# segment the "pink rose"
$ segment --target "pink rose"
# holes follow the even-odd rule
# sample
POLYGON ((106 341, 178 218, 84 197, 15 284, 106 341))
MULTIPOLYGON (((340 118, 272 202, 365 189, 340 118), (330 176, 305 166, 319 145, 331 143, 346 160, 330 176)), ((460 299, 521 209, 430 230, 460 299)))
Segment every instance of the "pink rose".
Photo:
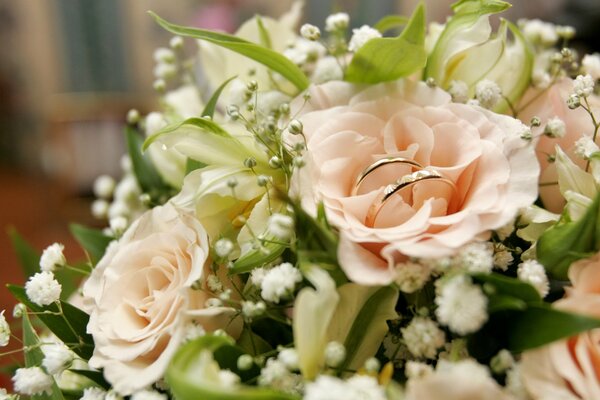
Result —
MULTIPOLYGON (((600 399, 600 329, 594 329, 564 340, 555 342, 543 347, 524 353, 522 364, 523 379, 527 389, 535 398, 545 399, 588 400, 600 399)), ((567 297, 554 303, 557 308, 594 317, 600 318, 600 252, 591 258, 578 261, 570 266, 569 277, 573 286, 567 290, 567 297)))
POLYGON ((306 166, 294 176, 293 188, 300 196, 305 208, 314 210, 316 202, 323 202, 331 223, 340 229, 341 237, 338 253, 340 264, 350 279, 363 284, 386 284, 394 280, 394 266, 408 256, 421 257, 437 257, 451 255, 460 247, 473 240, 487 238, 491 230, 502 226, 511 220, 520 208, 531 204, 536 199, 539 168, 532 146, 519 137, 526 128, 520 121, 476 107, 451 102, 449 94, 437 88, 430 88, 423 83, 405 80, 366 88, 342 82, 332 82, 310 88, 311 99, 298 118, 302 121, 307 142, 306 166), (455 192, 450 185, 432 181, 413 184, 405 201, 399 194, 390 197, 373 223, 365 223, 371 206, 380 204, 378 198, 386 185, 411 172, 410 165, 400 163, 386 165, 368 176, 355 196, 352 192, 358 175, 368 166, 386 156, 397 156, 416 161, 424 167, 432 167, 456 185, 455 192))
MULTIPOLYGON (((544 184, 540 187, 540 195, 545 207, 552 212, 562 213, 565 202, 558 189, 558 185, 545 185, 547 183, 557 182, 557 172, 554 164, 548 162, 548 156, 555 154, 555 146, 558 145, 566 152, 569 157, 581 167, 585 167, 586 162, 574 153, 574 143, 584 134, 592 136, 593 130, 593 124, 589 115, 582 107, 572 110, 568 108, 566 101, 573 92, 573 80, 569 78, 564 78, 545 90, 531 88, 525 93, 520 103, 520 111, 518 116, 524 123, 529 124, 532 118, 536 116, 540 118, 541 126, 532 129, 534 136, 541 135, 536 146, 536 154, 541 166, 540 183, 544 184), (542 134, 548 120, 557 116, 565 123, 566 133, 563 138, 550 138, 542 134)), ((587 99, 598 117, 600 114, 600 98, 592 95, 587 99)))
POLYGON ((239 324, 230 322, 235 310, 225 307, 204 308, 206 301, 213 296, 206 286, 206 279, 210 272, 208 238, 203 227, 192 215, 181 211, 170 204, 147 211, 132 225, 118 242, 111 244, 83 287, 85 308, 90 314, 88 332, 93 336, 95 344, 94 354, 89 363, 93 368, 104 368, 104 376, 120 394, 127 395, 150 385, 162 377, 171 358, 182 342, 192 323, 208 331, 228 328, 232 334, 239 333, 239 324), (203 290, 190 288, 196 282, 200 282, 203 290))

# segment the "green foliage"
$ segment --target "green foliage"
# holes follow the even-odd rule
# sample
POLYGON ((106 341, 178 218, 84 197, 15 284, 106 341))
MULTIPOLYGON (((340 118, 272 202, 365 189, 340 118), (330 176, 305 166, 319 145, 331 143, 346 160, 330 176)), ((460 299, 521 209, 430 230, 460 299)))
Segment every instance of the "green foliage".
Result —
POLYGON ((78 308, 66 302, 60 301, 60 307, 55 303, 45 306, 39 306, 28 299, 24 288, 14 285, 7 285, 9 290, 17 300, 26 305, 31 311, 36 312, 38 317, 46 326, 51 331, 61 340, 66 344, 78 355, 87 361, 91 356, 94 348, 93 338, 87 332, 87 326, 90 316, 78 308))
POLYGON ((266 242, 261 246, 262 248, 256 251, 252 251, 237 259, 229 270, 230 273, 235 274, 249 272, 253 269, 271 262, 277 259, 285 251, 285 247, 278 243, 270 242, 266 242))
POLYGON ((83 249, 87 251, 94 263, 100 260, 103 256, 108 245, 113 239, 112 237, 106 235, 99 230, 91 228, 89 228, 79 224, 71 224, 69 227, 71 232, 83 249))
POLYGON ((382 34, 389 30, 397 28, 404 26, 409 22, 409 18, 405 16, 395 15, 387 15, 380 19, 373 27, 378 30, 382 34))
POLYGON ((586 257, 589 253, 598 251, 600 248, 600 195, 597 195, 593 202, 589 207, 584 215, 578 220, 559 223, 547 230, 540 238, 537 243, 537 250, 538 261, 544 265, 550 276, 560 280, 566 280, 569 266, 576 260, 586 257))
POLYGON ((144 193, 156 196, 158 193, 170 190, 169 186, 165 183, 152 163, 148 155, 142 153, 142 146, 145 145, 143 138, 132 127, 128 126, 125 130, 128 153, 131 159, 133 170, 137 181, 144 193))
POLYGON ((408 22, 406 27, 397 38, 376 38, 370 40, 356 52, 346 72, 345 79, 350 82, 371 84, 395 80, 409 75, 425 66, 427 60, 427 56, 424 45, 425 41, 425 31, 426 25, 424 7, 421 3, 415 11, 408 22))
POLYGON ((33 275, 39 271, 40 256, 37 250, 30 245, 14 228, 9 228, 8 232, 12 245, 22 269, 23 272, 26 277, 33 275))
POLYGON ((215 91, 205 106, 202 112, 201 117, 208 117, 213 118, 217 103, 220 96, 225 88, 231 81, 238 76, 235 76, 228 79, 219 86, 215 91))
POLYGON ((151 16, 155 19, 157 23, 170 32, 177 35, 203 40, 238 53, 266 66, 273 71, 278 73, 290 81, 299 90, 305 90, 309 85, 309 80, 300 69, 291 61, 281 54, 261 45, 230 35, 201 29, 179 26, 168 22, 151 12, 151 16))

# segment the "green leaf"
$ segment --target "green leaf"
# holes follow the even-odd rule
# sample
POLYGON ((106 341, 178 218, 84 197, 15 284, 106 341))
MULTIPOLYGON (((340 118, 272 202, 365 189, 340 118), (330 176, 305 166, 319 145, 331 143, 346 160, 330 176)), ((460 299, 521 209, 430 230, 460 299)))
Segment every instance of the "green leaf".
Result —
POLYGON ((236 274, 248 272, 257 267, 271 262, 278 258, 285 250, 285 246, 281 245, 281 244, 265 241, 261 248, 249 252, 235 261, 232 267, 228 270, 230 274, 236 274))
POLYGON ((137 181, 144 193, 152 193, 158 190, 164 190, 168 187, 158 173, 151 161, 148 155, 142 153, 142 145, 145 144, 142 137, 131 127, 127 126, 125 129, 128 152, 132 162, 132 167, 137 181))
POLYGON ((493 286, 494 294, 499 294, 521 300, 527 303, 541 303, 542 299, 536 289, 531 285, 521 280, 496 273, 489 274, 474 274, 473 277, 476 282, 482 283, 493 286))
POLYGON ((60 310, 55 302, 47 306, 40 306, 30 301, 25 292, 24 288, 14 285, 7 285, 8 289, 15 297, 19 301, 24 304, 31 310, 37 313, 38 318, 45 324, 47 328, 66 344, 78 355, 87 361, 91 357, 94 347, 93 338, 87 332, 87 326, 89 319, 89 315, 71 304, 61 301, 62 315, 60 314, 60 310))
POLYGON ((193 159, 191 158, 187 158, 186 163, 186 175, 195 170, 203 168, 207 166, 207 164, 201 162, 193 159))
POLYGON ((361 83, 376 83, 395 80, 409 75, 425 66, 427 60, 427 56, 424 45, 425 39, 425 18, 424 7, 422 2, 414 12, 402 33, 397 38, 377 38, 370 40, 355 53, 346 73, 345 79, 350 82, 361 83))
POLYGON ((103 373, 100 371, 89 370, 73 369, 69 369, 69 371, 87 378, 106 390, 110 390, 111 386, 105 379, 103 373))
POLYGON ((183 121, 172 124, 162 129, 153 135, 147 138, 143 144, 142 151, 146 151, 150 145, 162 136, 177 131, 181 127, 185 125, 190 125, 212 134, 226 138, 232 138, 232 136, 220 126, 220 125, 209 119, 193 117, 194 118, 189 118, 183 121))
POLYGON ((507 318, 506 327, 508 338, 508 348, 510 351, 519 352, 541 346, 557 340, 569 337, 575 335, 584 331, 600 327, 600 319, 591 318, 586 316, 570 313, 553 308, 546 304, 530 305, 527 310, 512 315, 511 318, 507 318))
POLYGON ((205 116, 213 118, 216 107, 218 100, 224 89, 231 81, 238 76, 235 76, 228 79, 219 86, 215 91, 205 106, 204 110, 202 112, 201 116, 205 117, 205 116))
POLYGON ((89 228, 79 224, 70 224, 69 229, 78 242, 89 254, 94 264, 102 258, 108 245, 114 238, 107 236, 97 229, 89 228))
POLYGON ((527 307, 527 303, 521 299, 509 296, 503 295, 492 295, 488 297, 488 311, 490 314, 496 312, 510 310, 525 310, 527 307))
POLYGON ((39 264, 40 258, 39 252, 34 248, 21 236, 18 233, 14 228, 9 228, 8 233, 12 243, 13 249, 14 249, 25 276, 29 276, 33 275, 40 270, 39 264))
POLYGON ((387 15, 378 21, 373 27, 377 30, 382 34, 389 30, 400 27, 405 26, 409 22, 409 18, 405 16, 395 15, 387 15))
POLYGON ((234 363, 242 352, 235 351, 234 340, 222 336, 206 335, 182 346, 175 355, 166 373, 166 378, 177 400, 195 400, 199 399, 212 400, 296 400, 300 397, 264 388, 259 388, 243 385, 234 387, 222 385, 219 381, 218 373, 223 368, 231 368, 235 371, 237 367, 234 363))
POLYGON ((260 16, 256 15, 256 20, 260 37, 260 41, 261 45, 269 49, 272 49, 272 44, 269 32, 268 31, 265 27, 260 16))
POLYGON ((150 11, 150 15, 165 29, 174 34, 207 41, 235 52, 254 60, 262 64, 286 78, 300 90, 304 90, 309 86, 310 82, 299 67, 281 54, 265 47, 231 35, 200 29, 175 25, 164 20, 154 13, 150 11))
MULTIPOLYGON (((32 367, 41 366, 44 356, 42 351, 39 346, 40 340, 32 326, 28 315, 25 313, 22 318, 23 341, 25 365, 27 368, 32 367)), ((52 377, 52 393, 48 395, 44 393, 43 394, 31 396, 31 399, 36 400, 64 400, 63 394, 52 377)))
POLYGON ((538 260, 546 269, 551 276, 560 280, 566 280, 568 277, 568 268, 575 261, 582 258, 582 255, 599 249, 600 241, 600 221, 598 217, 600 212, 600 195, 597 195, 593 202, 582 217, 578 221, 570 222, 560 223, 548 229, 539 239, 537 243, 537 252, 538 260))

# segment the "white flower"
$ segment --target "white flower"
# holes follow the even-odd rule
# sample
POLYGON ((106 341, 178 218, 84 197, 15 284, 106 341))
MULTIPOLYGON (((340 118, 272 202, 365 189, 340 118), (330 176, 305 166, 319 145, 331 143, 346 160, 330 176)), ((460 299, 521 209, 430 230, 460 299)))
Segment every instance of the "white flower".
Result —
POLYGON ((585 159, 589 159, 592 155, 600 151, 600 149, 593 140, 591 136, 584 135, 575 142, 575 154, 580 157, 585 159))
POLYGON ((507 349, 502 349, 491 359, 490 365, 492 369, 495 373, 499 374, 505 371, 510 368, 514 365, 515 361, 511 353, 507 349))
POLYGON ((233 251, 234 247, 232 241, 226 238, 222 238, 217 241, 214 245, 214 250, 218 257, 224 258, 228 256, 233 251))
POLYGON ((108 391, 105 397, 105 400, 123 400, 123 396, 122 396, 117 392, 116 391, 111 389, 111 390, 108 391))
POLYGON ((488 317, 487 310, 487 298, 482 291, 479 286, 472 283, 468 277, 461 275, 453 278, 442 285, 435 300, 437 306, 436 313, 439 322, 447 326, 454 332, 463 335, 477 331, 486 322, 488 317))
POLYGON ((519 279, 529 283, 538 291, 542 298, 548 294, 549 290, 549 284, 545 269, 542 264, 541 264, 535 260, 528 260, 518 265, 517 274, 519 279))
POLYGON ((474 242, 464 246, 454 258, 453 263, 456 267, 463 268, 469 272, 474 273, 490 273, 493 267, 493 251, 488 242, 474 242))
POLYGON ((505 382, 506 391, 514 396, 515 400, 530 400, 531 398, 528 393, 523 382, 521 371, 521 364, 516 364, 506 372, 506 378, 506 384, 505 382))
POLYGON ((165 63, 171 63, 175 60, 175 56, 174 52, 170 49, 166 48, 158 48, 154 50, 153 57, 155 61, 155 62, 160 63, 164 62, 165 63))
POLYGON ((93 191, 96 197, 107 199, 109 199, 112 195, 116 185, 115 181, 111 176, 107 175, 100 175, 94 182, 93 187, 93 191))
POLYGON ((335 80, 342 80, 343 76, 343 71, 338 60, 332 56, 328 56, 319 59, 316 64, 312 76, 312 81, 316 83, 322 83, 335 80))
POLYGON ((169 79, 173 77, 177 74, 177 67, 174 65, 169 63, 159 62, 155 67, 153 71, 155 77, 159 79, 169 79))
POLYGON ((10 336, 11 332, 10 327, 4 315, 5 310, 0 311, 0 347, 3 347, 9 344, 10 336))
POLYGON ((168 396, 159 392, 152 390, 143 390, 133 393, 129 400, 168 400, 168 396))
POLYGON ((289 263, 283 263, 267 271, 265 276, 261 283, 261 295, 265 300, 277 303, 283 298, 292 294, 296 284, 302 281, 302 276, 299 270, 289 263))
POLYGON ((43 393, 50 394, 52 390, 52 385, 53 381, 51 377, 44 372, 40 367, 32 367, 28 368, 21 368, 17 369, 12 379, 14 384, 15 391, 24 395, 34 395, 43 393))
POLYGON ((332 32, 338 30, 342 30, 347 28, 349 24, 349 14, 341 12, 340 13, 330 14, 326 19, 325 28, 328 32, 332 32))
POLYGON ((25 286, 27 297, 36 304, 42 306, 48 305, 56 301, 58 301, 60 296, 62 287, 61 286, 54 277, 53 273, 48 271, 43 271, 30 277, 25 286))
POLYGON ((538 19, 532 19, 534 20, 524 21, 522 28, 523 33, 529 40, 533 42, 542 44, 546 46, 550 46, 556 43, 558 39, 558 34, 557 34, 555 25, 550 23, 544 22, 538 19))
POLYGON ((42 271, 48 271, 52 272, 58 267, 65 265, 66 261, 65 257, 63 253, 64 245, 57 243, 53 243, 44 250, 41 256, 39 265, 42 271))
POLYGON ((464 81, 452 80, 449 86, 447 91, 452 97, 452 101, 459 103, 465 103, 469 100, 468 85, 464 81))
POLYGON ((186 341, 190 341, 200 337, 204 336, 206 333, 205 329, 200 325, 194 322, 188 322, 184 328, 184 340, 186 341))
POLYGON ((374 377, 363 375, 356 375, 345 381, 335 377, 320 374, 314 382, 307 383, 304 400, 386 400, 385 389, 379 385, 374 377))
POLYGON ((108 213, 109 208, 109 204, 106 200, 100 199, 94 200, 91 206, 91 212, 94 217, 98 219, 102 219, 106 218, 108 213))
POLYGON ((343 344, 335 341, 331 341, 326 345, 325 350, 325 362, 328 366, 335 367, 339 366, 346 358, 346 350, 343 344))
POLYGON ((265 312, 266 308, 266 304, 261 301, 257 302, 247 301, 242 301, 242 314, 246 317, 250 319, 261 315, 265 312))
POLYGON ((576 95, 580 97, 586 97, 590 96, 593 92, 595 83, 591 76, 588 74, 586 75, 578 75, 573 83, 573 90, 576 95))
POLYGON ((511 252, 507 250, 503 250, 496 252, 494 255, 494 266, 499 269, 503 271, 506 271, 509 265, 511 265, 514 260, 513 256, 511 252))
POLYGON ((499 86, 493 81, 487 79, 483 79, 476 84, 475 89, 475 97, 479 102, 482 107, 490 109, 494 107, 498 102, 501 98, 502 92, 499 86))
POLYGON ((544 129, 544 134, 552 138, 563 138, 566 133, 566 126, 564 122, 559 117, 555 117, 548 120, 544 129))
POLYGON ((424 317, 415 317, 407 327, 401 329, 403 339, 408 349, 413 356, 420 358, 422 357, 432 359, 436 358, 437 350, 445 344, 445 334, 432 319, 424 317))
POLYGON ((89 387, 84 389, 83 394, 83 396, 79 399, 82 400, 104 400, 106 395, 106 391, 98 387, 89 387))
POLYGON ((321 34, 319 28, 311 24, 305 24, 301 26, 300 32, 301 36, 308 40, 317 40, 320 38, 321 34))
POLYGON ((416 379, 421 378, 431 373, 433 373, 433 369, 431 365, 426 364, 422 362, 412 361, 406 361, 405 369, 405 373, 408 379, 416 379))
POLYGON ((397 265, 396 264, 395 270, 396 274, 395 281, 402 292, 408 293, 412 293, 422 288, 429 279, 431 272, 429 266, 420 264, 415 262, 408 261, 397 265))
POLYGON ((290 371, 298 370, 299 366, 299 359, 297 351, 293 348, 287 348, 280 351, 278 355, 278 360, 282 362, 290 371))
POLYGON ((126 217, 122 216, 116 216, 118 217, 111 218, 109 222, 110 227, 112 231, 113 232, 117 235, 119 235, 123 233, 126 229, 128 225, 128 221, 126 217))
POLYGON ((268 270, 262 267, 258 268, 256 268, 251 272, 250 277, 250 282, 254 285, 258 287, 260 287, 268 271, 268 270))
POLYGON ((584 56, 581 62, 582 67, 585 73, 591 76, 595 80, 600 79, 600 54, 596 53, 592 54, 588 54, 584 56))
POLYGON ((350 40, 348 47, 349 51, 355 52, 365 45, 369 40, 382 37, 381 33, 377 30, 367 25, 364 25, 357 29, 353 29, 353 34, 350 40))
POLYGON ((285 391, 294 391, 299 385, 298 375, 289 373, 290 372, 284 363, 274 358, 269 358, 264 368, 262 368, 260 375, 258 378, 258 384, 261 386, 266 386, 285 391))
POLYGON ((535 69, 532 73, 532 82, 535 87, 541 89, 545 89, 549 87, 551 83, 552 79, 549 73, 542 69, 535 69))
POLYGON ((69 368, 74 359, 74 353, 61 342, 52 342, 54 343, 43 344, 41 347, 44 357, 42 364, 45 369, 49 374, 53 375, 61 373, 66 369, 69 368))
POLYGON ((269 218, 268 223, 268 230, 272 235, 281 240, 288 240, 292 236, 294 227, 294 220, 291 216, 277 213, 273 213, 269 218))
MULTIPOLYGON (((221 370, 218 372, 220 384, 223 386, 231 388, 236 386, 239 385, 240 381, 241 381, 240 377, 236 374, 229 370, 221 370)), ((166 396, 165 399, 167 399, 166 396)))

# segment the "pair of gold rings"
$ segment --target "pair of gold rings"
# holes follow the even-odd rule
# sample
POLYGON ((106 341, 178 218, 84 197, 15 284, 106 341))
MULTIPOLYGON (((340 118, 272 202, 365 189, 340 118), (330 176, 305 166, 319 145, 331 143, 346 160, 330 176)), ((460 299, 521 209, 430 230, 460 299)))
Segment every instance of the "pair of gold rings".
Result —
POLYGON ((410 166, 410 173, 402 176, 394 182, 387 185, 370 206, 365 219, 365 226, 373 227, 379 214, 386 205, 391 197, 395 195, 399 195, 406 201, 408 201, 406 190, 413 186, 425 181, 429 181, 442 183, 451 188, 454 194, 456 194, 457 188, 453 181, 443 176, 441 173, 430 167, 423 167, 419 162, 402 157, 390 156, 392 157, 385 157, 376 161, 363 170, 358 176, 352 191, 352 195, 360 194, 360 190, 367 177, 380 168, 392 164, 400 164, 410 166))

